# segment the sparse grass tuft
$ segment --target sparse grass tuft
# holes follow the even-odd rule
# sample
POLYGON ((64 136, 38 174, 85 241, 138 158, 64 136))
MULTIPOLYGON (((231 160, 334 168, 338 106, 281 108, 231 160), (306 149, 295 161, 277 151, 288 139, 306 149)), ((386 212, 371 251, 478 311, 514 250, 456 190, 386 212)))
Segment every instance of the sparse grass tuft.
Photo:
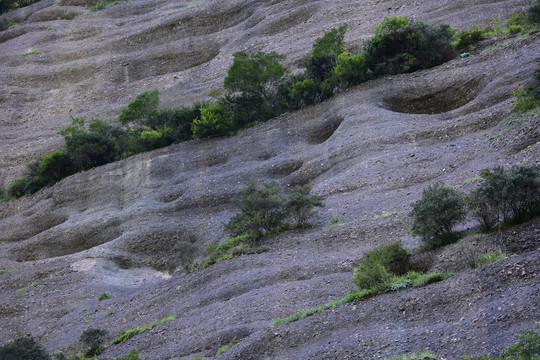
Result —
POLYGON ((16 267, 14 267, 10 269, 0 269, 0 275, 10 272, 12 272, 18 270, 18 268, 16 267))
POLYGON ((332 216, 328 224, 324 226, 324 229, 329 229, 334 227, 343 225, 344 223, 344 218, 339 216, 332 216))
POLYGON ((490 251, 485 254, 478 257, 475 261, 475 267, 481 267, 492 263, 503 259, 509 256, 507 254, 503 252, 500 249, 496 251, 490 251))
POLYGON ((121 335, 111 341, 111 345, 117 344, 125 341, 132 337, 145 331, 149 330, 158 325, 168 321, 174 320, 177 318, 173 315, 169 315, 158 321, 155 321, 145 325, 136 327, 128 330, 121 331, 121 335))
POLYGON ((227 351, 233 346, 239 343, 238 342, 235 337, 230 343, 219 348, 215 356, 218 356, 227 351))
POLYGON ((114 0, 98 0, 96 4, 96 5, 91 8, 91 11, 96 11, 101 10, 106 8, 117 4, 125 3, 128 1, 114 0))
POLYGON ((110 316, 114 314, 114 310, 110 309, 107 309, 104 314, 106 316, 110 316))
POLYGON ((429 351, 425 351, 423 352, 404 355, 395 356, 395 357, 383 359, 386 360, 435 360, 439 359, 437 355, 429 351))
POLYGON ((30 48, 28 49, 24 52, 20 55, 22 56, 25 56, 33 54, 42 54, 42 52, 34 48, 30 48))

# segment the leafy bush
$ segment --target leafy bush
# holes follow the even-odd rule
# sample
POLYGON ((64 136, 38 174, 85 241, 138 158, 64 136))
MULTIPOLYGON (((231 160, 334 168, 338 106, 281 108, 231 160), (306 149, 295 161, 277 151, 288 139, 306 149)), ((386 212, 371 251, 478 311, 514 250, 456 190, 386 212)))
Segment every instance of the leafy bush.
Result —
POLYGON ((404 73, 433 67, 451 59, 455 56, 455 49, 451 41, 453 33, 449 25, 429 25, 419 22, 414 22, 406 18, 394 16, 386 19, 376 27, 376 34, 365 44, 364 49, 367 63, 370 69, 375 75, 404 73))
POLYGON ((334 28, 327 32, 322 37, 315 40, 311 56, 306 65, 307 76, 313 79, 318 83, 325 81, 331 78, 332 69, 336 68, 338 61, 338 56, 347 50, 344 46, 344 38, 347 27, 347 25, 345 24, 338 28, 334 28))
POLYGON ((423 192, 421 199, 412 204, 413 208, 411 214, 414 218, 412 229, 413 234, 421 236, 424 242, 430 245, 435 246, 447 243, 452 240, 452 230, 454 226, 464 219, 466 214, 464 197, 459 191, 439 182, 427 187, 423 192))
POLYGON ((517 224, 527 220, 536 215, 540 209, 540 165, 518 165, 507 170, 502 167, 497 167, 491 170, 487 169, 483 170, 481 175, 484 180, 471 194, 472 202, 471 206, 473 210, 474 215, 483 223, 486 230, 491 229, 494 224, 499 221, 508 222, 513 224, 517 224))
POLYGON ((514 9, 510 16, 505 23, 505 26, 509 28, 512 26, 519 26, 524 25, 527 23, 527 19, 526 14, 522 12, 514 9))
POLYGON ((151 329, 156 326, 168 321, 175 320, 176 318, 173 314, 165 317, 158 321, 156 321, 124 331, 121 331, 121 335, 111 341, 111 345, 117 344, 125 341, 134 336, 143 332, 151 329))
POLYGON ((200 117, 194 120, 192 126, 193 138, 208 138, 221 136, 230 132, 231 128, 231 120, 227 113, 223 111, 223 109, 219 104, 209 103, 200 107, 200 117))
MULTIPOLYGON (((529 329, 525 329, 519 334, 515 335, 518 342, 503 349, 500 354, 500 360, 536 360, 540 358, 540 334, 533 330, 529 329)), ((539 328, 539 323, 537 323, 536 328, 539 328)))
POLYGON ((136 123, 140 125, 145 125, 149 122, 154 121, 158 114, 159 98, 159 93, 157 89, 150 91, 146 91, 136 96, 135 100, 129 103, 127 108, 122 108, 119 120, 123 125, 127 125, 129 123, 136 123))
POLYGON ((540 0, 535 0, 531 6, 527 9, 527 20, 531 23, 535 24, 536 23, 540 23, 540 0))
MULTIPOLYGON (((224 81, 224 87, 233 94, 237 94, 243 102, 247 101, 252 108, 255 114, 251 121, 263 120, 267 120, 274 116, 280 108, 280 84, 288 71, 280 62, 286 57, 275 52, 268 53, 260 52, 249 55, 244 52, 237 52, 234 55, 233 65, 229 68, 227 76, 224 81)), ((244 106, 240 106, 240 111, 245 111, 244 106)), ((236 102, 230 101, 231 106, 236 102)))
POLYGON ((22 177, 15 180, 10 184, 6 190, 7 196, 10 198, 18 198, 28 194, 27 190, 26 190, 30 179, 29 179, 25 177, 22 177))
POLYGON ((514 97, 516 97, 516 101, 511 106, 520 113, 524 112, 528 110, 533 109, 540 106, 540 98, 538 94, 538 91, 531 86, 527 87, 523 87, 518 89, 513 92, 514 97))
POLYGON ((287 198, 286 203, 287 212, 294 224, 298 227, 304 227, 308 226, 308 220, 315 215, 315 207, 324 207, 324 198, 323 196, 311 194, 311 187, 307 185, 301 186, 297 185, 293 187, 291 192, 287 198))
POLYGON ((39 176, 42 178, 44 183, 48 185, 51 185, 72 174, 76 172, 76 168, 74 164, 70 155, 62 151, 56 151, 52 153, 42 157, 38 167, 39 176))
POLYGON ((4 345, 0 347, 0 359, 7 360, 50 360, 50 357, 42 346, 31 337, 21 336, 13 341, 4 345))
POLYGON ((350 87, 361 83, 369 79, 371 72, 369 68, 364 54, 361 53, 354 55, 348 52, 344 52, 337 57, 337 64, 332 71, 332 76, 340 83, 342 88, 350 87))
POLYGON ((306 78, 308 79, 299 80, 290 86, 288 95, 289 99, 288 107, 292 109, 297 109, 314 104, 315 103, 321 102, 330 97, 332 94, 330 87, 324 82, 320 82, 311 78, 306 78))
POLYGON ((388 244, 378 247, 366 253, 363 257, 358 267, 355 268, 352 281, 360 290, 365 289, 378 289, 386 287, 393 276, 390 269, 394 272, 402 273, 405 269, 404 263, 408 256, 407 250, 403 248, 399 242, 393 242, 388 244))
POLYGON ((471 28, 473 29, 460 31, 456 34, 457 40, 453 43, 459 50, 466 50, 471 46, 485 38, 485 34, 483 29, 476 27, 471 28))
POLYGON ((110 298, 113 296, 112 293, 106 292, 108 293, 103 293, 98 296, 98 301, 102 301, 110 298))
POLYGON ((205 106, 208 104, 206 103, 195 102, 192 106, 182 106, 178 108, 167 108, 159 110, 154 121, 147 121, 147 125, 154 129, 157 129, 167 127, 172 129, 172 137, 178 142, 190 140, 193 136, 193 133, 191 127, 195 119, 200 118, 201 114, 200 111, 201 107, 205 106))
POLYGON ((79 339, 80 342, 86 346, 88 350, 86 351, 85 356, 90 357, 97 355, 103 350, 103 346, 101 346, 105 343, 108 333, 108 331, 104 329, 93 328, 89 328, 84 330, 79 339))
POLYGON ((233 346, 239 343, 238 342, 235 337, 230 343, 219 348, 215 356, 218 356, 227 351, 233 346))
POLYGON ((259 237, 263 236, 269 231, 277 226, 282 225, 287 216, 286 199, 280 186, 275 182, 264 183, 253 181, 248 182, 238 195, 233 198, 233 202, 240 211, 240 212, 231 218, 225 226, 225 230, 233 236, 249 234, 259 237))

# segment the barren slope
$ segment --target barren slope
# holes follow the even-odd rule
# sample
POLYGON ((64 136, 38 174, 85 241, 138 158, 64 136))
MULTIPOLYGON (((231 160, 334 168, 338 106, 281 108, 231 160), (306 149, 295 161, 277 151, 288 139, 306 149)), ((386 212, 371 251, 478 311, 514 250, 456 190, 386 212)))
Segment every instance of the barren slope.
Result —
MULTIPOLYGON (((0 203, 0 268, 19 268, 0 276, 0 344, 15 338, 17 331, 34 334, 51 352, 73 346, 87 326, 106 328, 111 334, 173 314, 178 318, 111 348, 103 356, 120 356, 135 347, 150 359, 166 359, 176 356, 212 355, 235 336, 240 342, 221 358, 368 358, 430 349, 445 357, 498 350, 512 341, 511 334, 539 320, 538 249, 481 269, 465 271, 444 282, 347 305, 274 329, 271 320, 301 309, 322 304, 346 294, 352 274, 351 263, 375 245, 397 238, 413 248, 417 241, 408 235, 410 205, 432 181, 441 180, 466 190, 474 186, 464 182, 485 167, 539 161, 538 114, 490 141, 486 137, 508 127, 498 124, 510 111, 512 90, 529 82, 540 50, 540 33, 523 40, 464 59, 457 59, 427 71, 375 80, 350 90, 326 102, 281 117, 228 138, 183 143, 71 176, 31 197, 0 203), (215 242, 222 238, 222 225, 234 212, 229 200, 249 178, 279 181, 282 185, 307 184, 327 198, 319 226, 335 214, 345 217, 345 225, 326 230, 320 226, 307 231, 289 231, 263 240, 261 253, 242 256, 187 275, 175 270, 177 263, 171 248, 181 238, 215 242), (98 303, 97 296, 109 290, 114 298, 98 303), (381 217, 383 211, 396 211, 395 216, 381 217), (24 292, 16 289, 38 283, 24 292), (106 308, 116 312, 105 317, 106 308)), ((56 132, 68 123, 67 115, 101 116, 114 121, 120 110, 139 92, 158 87, 166 104, 186 103, 202 98, 211 87, 219 87, 236 50, 286 52, 288 65, 295 68, 308 54, 314 39, 336 24, 348 23, 347 44, 359 44, 385 16, 397 14, 431 22, 446 22, 459 27, 487 23, 490 19, 528 5, 529 1, 365 1, 207 1, 171 15, 166 14, 190 4, 143 0, 119 5, 94 13, 66 2, 54 7, 35 4, 25 25, 0 33, 0 86, 1 180, 12 180, 30 159, 62 145, 56 132), (82 14, 72 20, 54 20, 63 10, 82 14), (37 48, 43 54, 19 56, 28 48, 37 48)), ((530 237, 538 245, 538 222, 515 229, 513 241, 530 237)))

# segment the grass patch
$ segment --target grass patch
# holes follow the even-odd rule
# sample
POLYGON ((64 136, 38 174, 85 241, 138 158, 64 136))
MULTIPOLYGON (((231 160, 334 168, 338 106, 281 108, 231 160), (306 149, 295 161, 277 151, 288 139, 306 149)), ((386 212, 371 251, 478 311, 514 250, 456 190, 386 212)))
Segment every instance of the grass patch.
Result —
POLYGON ((330 219, 328 224, 324 226, 324 229, 329 229, 334 227, 343 225, 344 223, 344 218, 339 216, 332 216, 330 219))
POLYGON ((483 255, 482 255, 475 259, 475 267, 481 267, 492 263, 503 259, 509 256, 507 254, 503 252, 500 249, 496 251, 490 251, 483 255))
POLYGON ((220 262, 240 255, 246 252, 247 250, 252 249, 252 243, 256 238, 252 235, 241 235, 220 243, 217 245, 211 244, 207 245, 207 249, 208 255, 207 259, 199 263, 195 264, 186 271, 190 272, 207 267, 220 262))
POLYGON ((518 118, 505 128, 505 129, 498 132, 492 135, 486 137, 486 140, 491 140, 505 134, 516 127, 518 125, 533 115, 534 115, 539 112, 540 112, 540 106, 537 107, 527 112, 522 116, 518 118))
POLYGON ((104 314, 106 316, 110 316, 114 314, 114 310, 110 309, 107 309, 104 314))
POLYGON ((113 296, 112 293, 103 293, 98 296, 98 301, 102 301, 110 298, 113 296))
POLYGON ((218 356, 227 351, 233 346, 239 343, 238 342, 235 337, 230 343, 219 348, 215 356, 218 356))
POLYGON ((322 306, 304 310, 295 313, 290 316, 273 320, 272 326, 277 326, 300 320, 328 309, 336 307, 346 303, 358 301, 390 291, 397 291, 412 287, 421 287, 429 284, 447 279, 454 274, 450 272, 439 272, 427 274, 422 274, 414 272, 410 272, 405 275, 392 277, 390 281, 383 286, 378 286, 374 288, 351 292, 342 298, 334 300, 322 306))
POLYGON ((86 321, 84 322, 90 322, 95 320, 95 317, 91 316, 90 317, 86 317, 84 320, 86 321))
POLYGON ((165 317, 158 321, 155 321, 145 325, 136 327, 128 330, 121 331, 121 335, 111 341, 111 345, 117 344, 125 341, 132 337, 145 331, 149 330, 158 325, 168 321, 175 320, 176 318, 173 314, 165 317))
POLYGON ((34 48, 30 48, 28 49, 24 52, 20 55, 22 56, 25 56, 33 54, 42 54, 42 52, 34 48))
POLYGON ((409 354, 396 356, 391 358, 386 358, 383 360, 424 360, 427 358, 431 360, 432 359, 438 359, 437 355, 429 351, 423 351, 425 352, 409 354))
POLYGON ((34 281, 29 285, 25 287, 20 288, 16 290, 16 296, 32 296, 34 295, 34 291, 29 291, 30 289, 35 287, 38 286, 38 283, 34 281))
POLYGON ((382 214, 374 216, 374 220, 385 219, 392 216, 398 215, 403 213, 396 210, 392 210, 394 211, 383 211, 382 214))
POLYGON ((166 14, 167 16, 181 12, 194 8, 198 7, 203 5, 203 3, 195 3, 176 10, 170 12, 166 14))
POLYGON ((18 270, 18 268, 16 267, 14 267, 10 269, 0 269, 0 275, 10 272, 12 272, 18 270))
POLYGON ((125 3, 128 1, 114 0, 98 0, 95 6, 91 7, 91 11, 95 12, 96 11, 101 10, 106 8, 117 4, 125 3))
POLYGON ((83 306, 80 311, 83 312, 87 311, 89 308, 87 306, 83 306))

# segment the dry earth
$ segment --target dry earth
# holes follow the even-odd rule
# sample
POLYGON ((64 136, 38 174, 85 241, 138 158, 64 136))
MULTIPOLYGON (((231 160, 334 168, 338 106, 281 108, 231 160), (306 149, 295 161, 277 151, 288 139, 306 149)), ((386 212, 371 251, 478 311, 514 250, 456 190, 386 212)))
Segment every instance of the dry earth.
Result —
MULTIPOLYGON (((271 327, 271 320, 344 296, 351 287, 352 265, 367 249, 390 240, 400 240, 411 249, 419 242, 408 234, 410 205, 428 184, 440 180, 467 191, 476 184, 467 181, 486 167, 539 162, 539 113, 512 127, 498 123, 511 112, 512 90, 529 83, 540 52, 539 32, 527 37, 489 40, 466 59, 457 59, 427 71, 378 79, 349 90, 330 100, 244 131, 232 137, 183 143, 74 175, 32 196, 0 204, 0 268, 17 270, 0 275, 0 345, 13 339, 19 332, 37 337, 50 352, 75 349, 80 333, 89 326, 103 328, 116 337, 120 330, 145 324, 173 313, 176 319, 107 349, 103 356, 121 356, 135 346, 148 359, 168 359, 179 356, 213 356, 219 347, 236 338, 240 343, 219 357, 225 359, 369 359, 429 349, 450 360, 460 355, 495 352, 512 342, 512 335, 540 320, 539 249, 540 225, 538 221, 473 241, 487 247, 499 246, 519 255, 473 271, 456 261, 460 244, 419 260, 428 269, 454 269, 459 272, 448 280, 422 288, 387 294, 359 303, 345 305, 285 326, 271 327), (229 200, 249 178, 277 181, 285 186, 308 183, 328 200, 315 229, 290 231, 261 240, 259 253, 242 256, 187 275, 182 274, 171 248, 178 239, 216 242, 223 238, 222 224, 235 212, 229 200), (322 229, 333 214, 345 218, 344 226, 322 229), (107 291, 115 296, 99 303, 97 296, 107 291)), ((23 173, 26 162, 63 144, 57 132, 69 122, 68 114, 115 120, 121 108, 143 90, 158 88, 165 105, 186 104, 205 97, 208 90, 221 85, 235 51, 276 51, 287 54, 287 66, 297 70, 310 51, 313 40, 332 27, 348 22, 347 46, 356 49, 386 15, 401 15, 432 23, 448 23, 459 28, 488 23, 498 15, 505 19, 514 8, 524 9, 531 1, 449 0, 391 1, 218 1, 184 2, 136 0, 91 13, 89 0, 44 1, 9 15, 26 24, 0 33, 0 181, 6 184, 23 173), (20 56, 28 49, 37 49, 42 53, 20 56)))

